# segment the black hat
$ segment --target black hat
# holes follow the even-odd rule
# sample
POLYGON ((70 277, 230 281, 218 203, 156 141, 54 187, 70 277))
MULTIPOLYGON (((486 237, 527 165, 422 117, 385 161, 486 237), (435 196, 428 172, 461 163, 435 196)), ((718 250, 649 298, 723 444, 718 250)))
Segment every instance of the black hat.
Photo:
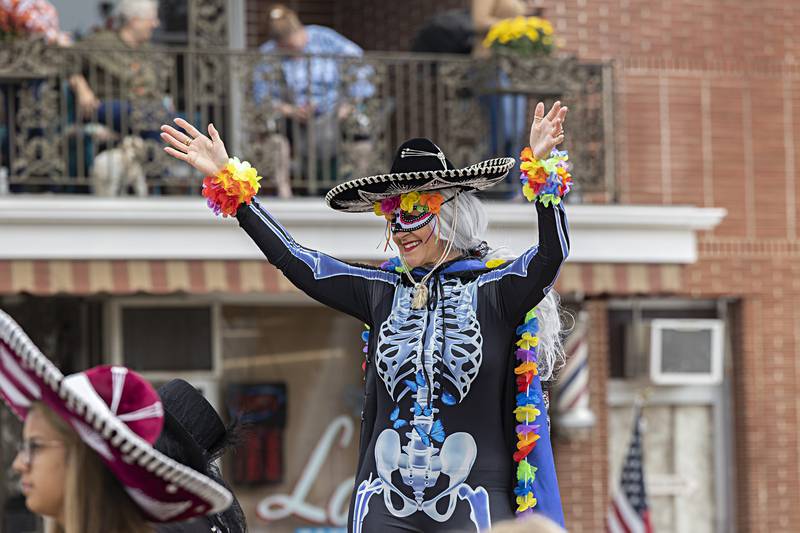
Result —
POLYGON ((496 158, 487 160, 462 168, 455 168, 445 156, 441 149, 430 140, 425 138, 415 138, 404 142, 397 150, 390 173, 353 179, 331 189, 325 197, 327 204, 333 209, 349 212, 359 212, 372 211, 374 202, 413 191, 429 191, 456 187, 466 190, 480 190, 491 187, 501 181, 515 165, 514 158, 496 158))
MULTIPOLYGON (((236 438, 237 429, 230 427, 226 427, 216 411, 199 390, 183 379, 175 379, 157 388, 164 410, 164 426, 155 447, 172 458, 210 477, 223 486, 227 486, 214 462, 231 444, 236 438)), ((222 513, 196 520, 173 525, 158 526, 157 533, 189 533, 197 531, 217 531, 221 533, 243 532, 247 529, 244 514, 235 496, 231 507, 222 513)))
MULTIPOLYGON (((175 379, 159 387, 158 393, 162 400, 165 414, 165 424, 172 437, 181 442, 187 449, 205 456, 214 457, 219 449, 223 447, 227 434, 227 428, 213 407, 200 392, 191 384, 181 379, 175 379)), ((189 465, 203 472, 205 464, 198 465, 194 464, 189 465)))

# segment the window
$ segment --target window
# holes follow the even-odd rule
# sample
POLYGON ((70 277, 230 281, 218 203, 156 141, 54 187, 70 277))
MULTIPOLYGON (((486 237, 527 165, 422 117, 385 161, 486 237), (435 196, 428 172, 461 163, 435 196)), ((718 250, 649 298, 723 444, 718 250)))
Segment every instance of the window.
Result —
POLYGON ((618 486, 623 461, 629 442, 634 404, 644 403, 643 414, 648 427, 642 436, 651 508, 662 510, 652 516, 656 530, 689 531, 728 531, 730 511, 734 501, 730 488, 734 485, 736 468, 732 446, 735 428, 730 424, 732 404, 730 385, 724 382, 725 332, 738 327, 736 303, 729 300, 718 301, 656 298, 609 301, 608 321, 610 372, 607 392, 608 410, 609 481, 613 487, 618 486))
POLYGON ((109 315, 107 336, 109 341, 107 363, 126 366, 138 372, 156 388, 175 378, 183 378, 199 390, 219 412, 219 380, 221 373, 218 342, 219 338, 218 325, 219 304, 209 301, 154 297, 135 297, 129 298, 111 299, 108 304, 109 315))
MULTIPOLYGON (((696 322, 717 318, 716 304, 712 302, 696 302, 688 303, 676 301, 631 301, 617 302, 610 307, 608 320, 609 326, 609 370, 611 378, 638 379, 651 377, 651 350, 654 325, 671 320, 692 320, 696 322)), ((666 338, 660 337, 662 345, 669 342, 666 351, 667 357, 665 370, 676 370, 676 366, 687 365, 690 360, 696 365, 703 365, 701 358, 693 357, 703 350, 702 335, 669 331, 666 338), (686 355, 682 359, 678 356, 685 351, 686 355), (690 353, 684 350, 691 345, 690 353)), ((700 367, 692 367, 697 371, 700 367)))
POLYGON ((121 312, 122 340, 122 353, 126 365, 139 372, 167 371, 209 371, 213 370, 211 308, 207 306, 146 306, 142 307, 124 307, 121 312))

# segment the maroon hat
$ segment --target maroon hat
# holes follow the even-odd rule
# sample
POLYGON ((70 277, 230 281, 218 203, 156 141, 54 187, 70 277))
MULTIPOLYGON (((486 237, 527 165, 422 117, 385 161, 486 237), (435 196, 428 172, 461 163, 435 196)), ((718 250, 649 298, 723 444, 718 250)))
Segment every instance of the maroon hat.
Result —
POLYGON ((38 349, 14 320, 0 309, 0 395, 13 412, 21 419, 25 419, 32 402, 42 402, 70 424, 86 445, 95 451, 148 519, 155 522, 178 521, 201 515, 218 513, 228 508, 232 501, 231 493, 213 480, 157 451, 153 446, 162 429, 164 415, 159 396, 151 385, 137 373, 121 366, 100 366, 65 377, 38 349))

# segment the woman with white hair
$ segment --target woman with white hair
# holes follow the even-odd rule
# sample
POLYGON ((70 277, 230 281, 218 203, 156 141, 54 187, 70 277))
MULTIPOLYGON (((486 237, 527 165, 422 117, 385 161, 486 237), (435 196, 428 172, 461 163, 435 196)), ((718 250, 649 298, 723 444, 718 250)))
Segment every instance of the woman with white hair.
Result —
POLYGON ((91 67, 70 76, 70 85, 74 92, 79 109, 85 118, 95 118, 101 123, 111 122, 114 130, 120 133, 123 125, 130 127, 131 100, 139 99, 152 100, 161 99, 158 74, 154 65, 133 52, 147 52, 154 30, 160 25, 158 0, 120 0, 115 9, 118 21, 116 30, 103 30, 92 34, 80 41, 80 47, 93 50, 87 60, 91 67), (90 85, 88 79, 94 79, 94 86, 90 85))
POLYGON ((537 512, 564 524, 540 379, 548 379, 560 351, 557 306, 551 289, 570 246, 562 198, 571 185, 565 153, 554 149, 564 139, 562 126, 568 109, 557 102, 545 116, 543 103, 538 103, 531 128, 530 145, 522 154, 523 192, 535 204, 540 242, 512 261, 502 260, 482 239, 487 223, 481 202, 472 193, 499 183, 516 163, 512 158, 493 159, 462 168, 455 168, 436 144, 426 139, 412 139, 400 145, 389 173, 350 180, 332 189, 325 198, 330 208, 351 212, 371 211, 386 219, 388 237, 399 249, 398 257, 378 268, 347 263, 299 245, 254 198, 260 178, 254 168, 229 157, 215 127, 208 125, 209 139, 181 118, 175 121, 188 135, 170 126, 161 126, 166 152, 206 174, 203 194, 215 212, 234 217, 274 265, 301 290, 322 303, 356 317, 368 325, 365 393, 358 467, 348 526, 349 531, 416 532, 485 531, 496 521, 537 512))

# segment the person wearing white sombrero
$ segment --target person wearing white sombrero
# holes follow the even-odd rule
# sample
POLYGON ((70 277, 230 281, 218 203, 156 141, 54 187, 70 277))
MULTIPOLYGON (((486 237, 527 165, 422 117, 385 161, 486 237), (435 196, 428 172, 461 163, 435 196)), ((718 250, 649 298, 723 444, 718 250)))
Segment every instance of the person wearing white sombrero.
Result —
POLYGON ((23 436, 12 468, 19 476, 27 507, 33 512, 53 519, 52 531, 60 533, 142 533, 152 531, 150 522, 171 522, 223 511, 232 503, 232 493, 211 479, 157 451, 153 446, 163 427, 164 412, 158 395, 151 385, 135 372, 120 366, 100 366, 65 377, 39 350, 15 321, 0 310, 0 395, 10 409, 24 422, 23 436))
POLYGON ((261 179, 249 164, 229 157, 217 130, 209 124, 207 138, 182 118, 175 121, 186 133, 166 124, 161 128, 166 152, 205 173, 203 195, 214 212, 235 218, 274 266, 307 295, 366 324, 365 394, 358 465, 347 526, 352 533, 440 533, 456 531, 486 532, 496 521, 540 513, 563 525, 563 515, 549 433, 546 400, 540 381, 550 377, 562 352, 557 297, 552 289, 570 247, 563 197, 572 186, 567 153, 555 148, 564 140, 563 123, 568 109, 557 101, 546 115, 543 102, 536 105, 529 146, 520 154, 524 196, 534 204, 530 218, 537 217, 539 242, 515 258, 481 240, 487 225, 485 209, 474 193, 500 183, 515 165, 514 158, 496 158, 461 167, 451 163, 440 146, 427 138, 410 139, 399 146, 389 172, 350 180, 331 189, 324 199, 332 209, 349 212, 373 212, 386 222, 386 245, 395 244, 400 254, 379 268, 346 262, 300 245, 255 197, 261 179))

